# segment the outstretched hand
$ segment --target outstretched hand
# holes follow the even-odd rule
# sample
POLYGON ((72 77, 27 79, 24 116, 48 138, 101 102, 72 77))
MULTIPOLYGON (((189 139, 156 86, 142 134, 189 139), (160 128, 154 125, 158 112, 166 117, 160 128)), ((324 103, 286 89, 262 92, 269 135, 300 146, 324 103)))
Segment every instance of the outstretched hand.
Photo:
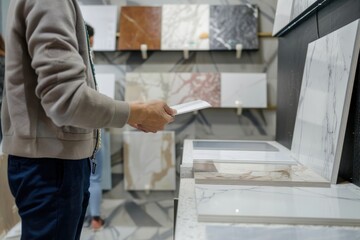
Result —
POLYGON ((134 102, 130 103, 130 114, 128 124, 135 128, 145 132, 151 132, 155 133, 156 132, 164 129, 165 125, 173 121, 174 121, 174 116, 177 111, 169 107, 164 101, 159 100, 155 100, 146 103, 134 102))

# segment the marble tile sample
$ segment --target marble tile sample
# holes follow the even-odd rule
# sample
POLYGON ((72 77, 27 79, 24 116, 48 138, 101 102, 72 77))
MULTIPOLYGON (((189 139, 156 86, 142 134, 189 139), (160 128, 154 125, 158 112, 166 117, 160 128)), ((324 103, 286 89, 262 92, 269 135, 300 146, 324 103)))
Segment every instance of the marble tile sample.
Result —
POLYGON ((259 45, 258 36, 258 10, 256 5, 244 4, 240 5, 224 5, 210 6, 210 49, 215 50, 231 50, 236 49, 236 44, 242 44, 242 48, 248 50, 258 49, 259 45))
POLYGON ((134 101, 138 100, 142 101, 146 101, 154 99, 161 99, 165 101, 170 105, 175 105, 199 99, 209 102, 214 107, 220 107, 220 74, 216 73, 128 73, 126 76, 126 90, 125 97, 126 101, 134 101))
POLYGON ((123 133, 124 139, 124 174, 125 190, 175 190, 175 137, 174 132, 168 131, 164 131, 156 133, 146 133, 134 131, 128 131, 123 133))
POLYGON ((164 4, 162 11, 162 25, 161 50, 183 50, 186 48, 190 50, 209 50, 209 19, 210 9, 209 5, 192 5, 186 4, 170 5, 164 4))
POLYGON ((198 220, 207 222, 256 223, 319 225, 360 226, 360 192, 359 188, 339 184, 333 185, 329 188, 282 187, 256 186, 203 185, 195 185, 198 220))
POLYGON ((356 68, 360 45, 359 19, 309 44, 307 53, 294 131, 291 149, 292 155, 298 162, 308 167, 332 183, 336 183, 339 167, 348 114, 356 68))
POLYGON ((293 0, 278 0, 277 4, 275 17, 272 35, 274 36, 276 34, 281 30, 289 23, 290 23, 291 17, 292 8, 293 4, 293 0))
POLYGON ((293 0, 293 3, 291 16, 291 20, 295 19, 298 16, 313 4, 318 0, 293 0))
POLYGON ((301 165, 262 164, 219 163, 194 163, 194 176, 196 184, 209 184, 232 185, 239 185, 282 186, 311 187, 329 187, 330 183, 325 179, 306 167, 301 165))
POLYGON ((266 73, 221 73, 221 107, 238 107, 239 105, 243 108, 267 108, 267 84, 266 73))
MULTIPOLYGON (((223 149, 210 149, 212 148, 204 149, 206 148, 198 149, 192 149, 192 155, 193 163, 236 163, 259 164, 279 164, 294 165, 298 163, 291 156, 291 152, 286 148, 274 141, 242 141, 234 141, 237 142, 246 144, 255 143, 266 143, 276 148, 278 151, 271 151, 267 150, 263 151, 254 151, 252 147, 246 150, 230 150, 225 148, 223 149)), ((230 143, 233 141, 224 141, 224 143, 230 143)), ((222 141, 216 140, 218 142, 222 141)))
POLYGON ((94 29, 94 41, 93 50, 98 51, 112 51, 116 50, 116 36, 118 15, 118 7, 114 5, 81 5, 80 8, 85 22, 92 26, 94 29))
POLYGON ((127 6, 123 6, 121 9, 119 26, 120 30, 120 36, 118 42, 118 49, 123 50, 140 50, 140 45, 146 43, 148 50, 160 50, 161 40, 161 18, 162 8, 160 7, 127 6))

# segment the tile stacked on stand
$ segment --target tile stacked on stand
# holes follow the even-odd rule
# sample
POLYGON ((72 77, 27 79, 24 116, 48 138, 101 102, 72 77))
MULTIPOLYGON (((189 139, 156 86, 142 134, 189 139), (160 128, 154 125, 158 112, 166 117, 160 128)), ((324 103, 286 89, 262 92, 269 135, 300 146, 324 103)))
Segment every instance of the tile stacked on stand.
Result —
POLYGON ((125 6, 121 8, 120 25, 119 23, 120 31, 120 36, 118 42, 118 49, 123 50, 140 50, 141 44, 146 44, 148 50, 160 50, 161 40, 161 19, 162 7, 143 7, 137 6, 135 7, 125 6))
POLYGON ((219 163, 194 163, 194 176, 196 184, 211 184, 234 185, 249 185, 272 186, 282 186, 313 187, 329 187, 330 183, 325 179, 306 167, 301 165, 262 164, 253 164, 219 163))
POLYGON ((266 164, 281 164, 294 165, 298 163, 290 156, 290 151, 275 141, 242 141, 240 140, 236 141, 212 140, 214 141, 203 140, 199 140, 195 142, 204 142, 203 146, 199 148, 194 145, 194 149, 192 151, 192 156, 194 163, 212 163, 216 162, 227 163, 266 164), (227 148, 224 146, 232 144, 237 148, 227 148), (212 142, 218 143, 219 147, 213 147, 212 142))
POLYGON ((336 183, 338 174, 349 108, 355 75, 360 46, 360 30, 359 19, 349 24, 309 44, 307 53, 294 131, 291 149, 292 155, 298 162, 308 167, 332 183, 336 183))
POLYGON ((258 8, 254 5, 245 4, 243 5, 232 5, 210 6, 210 50, 235 50, 237 44, 241 44, 243 49, 258 49, 259 43, 257 34, 258 30, 257 24, 258 20, 258 8))
POLYGON ((175 190, 175 137, 174 132, 166 131, 154 133, 133 132, 129 131, 124 133, 124 163, 125 185, 125 190, 175 190))
MULTIPOLYGON (((295 160, 294 165, 282 170, 289 175, 279 175, 272 171, 259 172, 256 168, 252 169, 239 167, 239 174, 231 173, 225 171, 221 173, 217 168, 212 172, 196 174, 203 183, 229 179, 229 183, 246 184, 251 184, 250 179, 255 179, 254 184, 276 184, 308 186, 316 182, 315 187, 327 183, 336 183, 338 174, 341 154, 353 84, 360 47, 359 19, 357 20, 309 44, 305 66, 291 150, 285 150, 285 154, 290 155, 289 159, 295 160), (267 182, 262 180, 271 178, 275 182, 267 182)), ((230 151, 224 148, 214 149, 211 145, 205 146, 205 148, 197 150, 194 144, 193 157, 197 163, 255 163, 259 164, 274 163, 279 164, 279 152, 267 151, 257 151, 251 147, 247 146, 248 150, 230 151), (262 155, 262 161, 254 158, 258 154, 262 155)))
POLYGON ((161 49, 164 50, 182 50, 186 49, 193 50, 209 50, 209 5, 190 5, 181 4, 177 5, 163 5, 161 49))
POLYGON ((212 222, 264 223, 281 224, 326 225, 355 226, 360 226, 360 190, 354 185, 348 184, 342 185, 334 185, 330 188, 312 188, 290 187, 249 186, 195 185, 198 219, 199 221, 212 222))

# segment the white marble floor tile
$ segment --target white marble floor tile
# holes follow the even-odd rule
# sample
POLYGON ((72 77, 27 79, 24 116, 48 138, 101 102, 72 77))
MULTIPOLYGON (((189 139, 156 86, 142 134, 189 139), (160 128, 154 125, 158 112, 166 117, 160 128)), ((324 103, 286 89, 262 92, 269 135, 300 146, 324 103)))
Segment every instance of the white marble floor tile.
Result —
POLYGON ((181 4, 175 5, 164 5, 162 13, 162 29, 161 50, 182 50, 185 48, 192 50, 209 50, 209 22, 210 14, 209 5, 195 5, 181 4))
POLYGON ((208 222, 230 222, 253 223, 292 224, 317 225, 341 225, 360 226, 360 192, 359 188, 351 184, 338 185, 334 185, 330 188, 311 188, 289 187, 241 186, 207 185, 195 185, 197 206, 198 220, 208 222))
POLYGON ((129 131, 124 133, 124 163, 125 185, 125 189, 130 190, 175 190, 175 139, 174 132, 166 131, 155 133, 146 133, 135 131, 133 132, 129 131))
POLYGON ((340 161, 350 102, 360 46, 359 19, 309 44, 307 53, 296 119, 291 149, 292 155, 297 161, 313 170, 332 183, 336 183, 340 161))
POLYGON ((235 108, 239 107, 246 108, 267 108, 267 79, 265 73, 221 73, 221 107, 228 107, 235 108))

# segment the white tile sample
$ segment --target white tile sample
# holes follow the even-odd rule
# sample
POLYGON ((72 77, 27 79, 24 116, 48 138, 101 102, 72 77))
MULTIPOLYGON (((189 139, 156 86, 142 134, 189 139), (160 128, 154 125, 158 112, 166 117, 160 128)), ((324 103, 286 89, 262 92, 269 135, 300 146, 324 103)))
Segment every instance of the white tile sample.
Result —
POLYGON ((183 114, 185 113, 192 112, 203 109, 211 107, 211 106, 208 102, 201 100, 194 100, 196 101, 192 101, 176 105, 169 106, 171 107, 171 108, 176 110, 176 114, 175 115, 183 114))
POLYGON ((125 101, 146 101, 156 99, 160 99, 166 101, 170 105, 175 105, 200 99, 209 102, 214 107, 220 107, 220 74, 216 73, 128 73, 126 76, 126 86, 125 101))
POLYGON ((196 184, 209 184, 232 185, 245 185, 268 186, 282 186, 313 187, 329 187, 330 183, 325 179, 306 167, 301 165, 262 164, 222 163, 194 163, 194 176, 196 184))
POLYGON ((162 26, 161 49, 164 50, 182 50, 186 48, 190 50, 209 50, 209 26, 210 10, 209 5, 188 5, 190 4, 169 5, 165 4, 163 7, 162 16, 162 26))
POLYGON ((124 132, 124 174, 125 190, 175 190, 175 137, 174 132, 169 131, 165 131, 154 133, 146 133, 135 131, 124 132))
POLYGON ((288 224, 321 225, 360 226, 360 192, 359 188, 338 184, 340 185, 334 185, 330 188, 312 188, 290 187, 251 186, 207 185, 195 185, 198 219, 199 221, 212 222, 226 222, 288 224))
MULTIPOLYGON (((267 143, 275 147, 278 151, 271 151, 267 150, 263 151, 245 150, 227 150, 225 147, 224 150, 218 149, 192 149, 192 158, 194 163, 213 163, 217 162, 226 163, 246 163, 250 164, 254 163, 259 164, 288 164, 293 165, 298 163, 291 157, 291 153, 288 149, 276 142, 272 141, 239 141, 238 142, 246 144, 251 143, 267 143)), ((231 141, 223 141, 226 142, 233 142, 231 141)))
MULTIPOLYGON (((179 190, 179 198, 176 222, 175 240, 237 240, 241 239, 262 240, 310 240, 341 240, 345 239, 360 240, 360 227, 328 226, 298 225, 258 224, 230 223, 220 222, 214 223, 198 221, 196 209, 195 186, 194 179, 189 178, 187 179, 181 179, 179 190)), ((348 183, 349 186, 357 187, 348 183)))
POLYGON ((96 78, 98 89, 99 92, 104 94, 111 98, 115 99, 115 74, 107 73, 109 74, 103 74, 97 73, 96 76, 96 78))
POLYGON ((293 3, 293 0, 278 0, 277 3, 276 11, 273 29, 272 35, 274 36, 276 34, 282 29, 289 23, 291 19, 291 15, 293 3))
POLYGON ((86 23, 87 23, 94 28, 94 41, 93 50, 98 51, 111 51, 116 50, 116 37, 118 17, 118 7, 114 5, 81 5, 80 8, 84 19, 86 23))
POLYGON ((313 4, 318 0, 293 0, 293 3, 291 16, 291 20, 295 19, 298 16, 313 4))
POLYGON ((221 107, 231 107, 254 108, 267 108, 267 84, 266 73, 221 73, 221 107))
POLYGON ((298 162, 310 168, 323 177, 332 183, 336 183, 339 167, 350 102, 360 45, 359 26, 359 20, 355 21, 309 44, 307 53, 296 119, 291 149, 292 155, 298 162))

